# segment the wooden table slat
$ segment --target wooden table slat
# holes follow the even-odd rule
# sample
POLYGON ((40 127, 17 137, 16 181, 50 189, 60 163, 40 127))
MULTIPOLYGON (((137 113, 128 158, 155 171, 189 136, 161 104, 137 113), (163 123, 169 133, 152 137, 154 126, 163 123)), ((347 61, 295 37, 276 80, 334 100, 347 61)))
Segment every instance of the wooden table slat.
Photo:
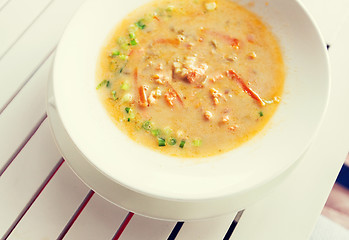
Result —
POLYGON ((21 0, 12 0, 7 5, 6 9, 0 12, 0 60, 6 52, 25 31, 45 9, 53 0, 37 0, 33 1, 21 0), (11 27, 7 26, 11 25, 11 27))
MULTIPOLYGON (((0 211, 4 217, 0 218, 0 239, 22 211, 53 168, 59 161, 60 155, 53 143, 46 119, 31 139, 32 132, 45 115, 45 104, 46 80, 52 59, 51 55, 69 19, 84 0, 54 0, 51 5, 48 0, 38 0, 30 3, 23 0, 0 0, 0 36, 4 36, 0 41, 0 76, 2 86, 0 90, 0 170, 28 138, 29 141, 0 178, 0 211), (22 15, 23 19, 16 19, 16 13, 22 15), (15 6, 24 8, 18 10, 15 6), (3 53, 7 54, 1 59, 3 53)), ((349 84, 344 82, 343 75, 346 61, 344 52, 349 50, 347 46, 349 23, 344 21, 349 12, 349 2, 345 0, 324 1, 310 0, 302 0, 318 24, 327 42, 331 44, 331 54, 334 84, 332 94, 336 96, 330 104, 329 113, 320 132, 319 137, 311 147, 304 160, 300 161, 294 173, 280 186, 263 199, 247 209, 241 219, 231 238, 235 240, 266 239, 301 240, 310 234, 313 225, 326 199, 341 164, 348 150, 348 126, 349 114, 344 111, 349 99, 346 93, 349 84), (316 177, 309 178, 311 171, 317 171, 316 177)), ((89 190, 64 163, 24 216, 11 234, 9 239, 56 239, 83 201, 89 190)), ((128 212, 115 206, 94 194, 82 212, 66 234, 65 239, 110 239, 128 212)), ((176 223, 156 220, 134 215, 120 238, 125 240, 142 239, 166 239, 173 229, 176 223)), ((175 239, 222 239, 235 216, 224 216, 210 220, 184 223, 175 239)))
MULTIPOLYGON (((73 15, 76 10, 84 0, 77 0, 73 1, 67 0, 60 0, 58 1, 54 1, 46 10, 25 33, 7 53, 0 61, 0 79, 2 79, 0 91, 0 112, 13 97, 19 91, 45 60, 52 52, 56 46, 69 20, 73 15)), ((6 8, 2 10, 6 12, 6 8)))
POLYGON ((76 221, 66 235, 64 239, 67 240, 71 240, 82 239, 86 240, 105 239, 111 239, 124 219, 128 213, 127 211, 122 209, 107 201, 95 193, 90 201, 76 221))
POLYGON ((46 91, 46 84, 53 58, 52 55, 41 67, 28 83, 16 97, 7 107, 0 116, 0 170, 13 158, 17 151, 19 151, 22 144, 25 144, 24 140, 29 138, 36 125, 45 117, 46 107, 45 101, 46 91))
POLYGON ((137 215, 134 215, 126 228, 120 238, 120 240, 136 240, 140 239, 144 240, 167 239, 176 223, 176 222, 167 221, 163 221, 149 218, 137 215))
POLYGON ((2 217, 0 219, 0 238, 4 235, 11 226, 17 217, 22 211, 48 175, 52 169, 57 163, 61 157, 54 143, 46 120, 42 126, 30 140, 26 146, 0 178, 0 210, 2 217))
POLYGON ((67 164, 64 163, 25 215, 11 234, 8 239, 18 240, 55 239, 57 238, 67 223, 86 196, 89 190, 71 170, 67 164))

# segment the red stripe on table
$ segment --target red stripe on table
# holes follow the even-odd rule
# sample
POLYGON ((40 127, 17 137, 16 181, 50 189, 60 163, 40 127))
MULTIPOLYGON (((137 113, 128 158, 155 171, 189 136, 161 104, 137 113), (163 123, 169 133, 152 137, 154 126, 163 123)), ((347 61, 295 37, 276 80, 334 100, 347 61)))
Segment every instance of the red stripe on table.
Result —
POLYGON ((57 240, 59 240, 63 239, 71 227, 77 219, 84 209, 94 194, 95 192, 92 190, 90 190, 88 194, 87 194, 85 198, 78 208, 69 221, 64 228, 61 233, 58 237, 57 240))
POLYGON ((34 194, 32 198, 25 207, 8 230, 3 237, 4 240, 7 239, 18 224, 29 209, 45 188, 53 177, 57 172, 64 162, 64 160, 62 157, 59 162, 56 165, 51 171, 44 182, 41 185, 38 189, 36 193, 34 194))
POLYGON ((127 215, 122 223, 116 233, 112 239, 113 240, 118 240, 122 234, 125 229, 132 218, 134 214, 135 213, 129 212, 128 215, 127 215))

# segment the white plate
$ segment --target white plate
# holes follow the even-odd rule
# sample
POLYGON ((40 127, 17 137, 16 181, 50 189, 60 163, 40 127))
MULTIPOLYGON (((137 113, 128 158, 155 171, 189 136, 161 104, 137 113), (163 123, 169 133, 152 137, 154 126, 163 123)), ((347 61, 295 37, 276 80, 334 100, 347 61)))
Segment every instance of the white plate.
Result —
MULTIPOLYGON (((327 104, 329 88, 329 76, 327 52, 319 32, 311 19, 300 3, 294 0, 285 1, 277 0, 270 1, 267 7, 263 1, 259 1, 250 9, 258 14, 268 24, 279 39, 283 50, 287 72, 283 100, 267 128, 246 144, 226 154, 208 158, 200 163, 163 155, 135 143, 122 133, 113 123, 105 111, 97 95, 95 88, 95 74, 97 58, 107 36, 116 24, 131 11, 148 1, 130 0, 121 2, 112 0, 92 0, 86 2, 77 13, 66 30, 58 47, 54 64, 48 110, 51 124, 58 144, 67 161, 82 180, 102 196, 124 208, 145 215, 164 219, 185 220, 211 217, 246 207, 278 182, 308 147, 320 123, 327 104)), ((238 1, 243 5, 249 1, 238 1)))

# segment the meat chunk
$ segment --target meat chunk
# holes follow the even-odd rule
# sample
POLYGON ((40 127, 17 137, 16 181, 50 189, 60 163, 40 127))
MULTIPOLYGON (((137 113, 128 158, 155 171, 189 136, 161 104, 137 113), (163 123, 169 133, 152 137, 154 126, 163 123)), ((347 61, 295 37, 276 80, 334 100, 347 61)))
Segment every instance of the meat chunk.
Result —
POLYGON ((209 111, 205 111, 204 114, 205 119, 210 120, 213 116, 213 114, 209 111))
POLYGON ((213 82, 217 82, 216 81, 221 79, 225 77, 221 74, 217 74, 219 75, 214 76, 211 78, 209 79, 213 82))
POLYGON ((211 94, 213 99, 214 105, 218 105, 219 103, 219 98, 224 98, 223 94, 219 93, 219 91, 217 89, 213 88, 211 88, 210 91, 211 94))
POLYGON ((161 97, 162 93, 160 89, 158 87, 155 91, 155 97, 157 98, 161 97))
POLYGON ((208 67, 206 64, 203 64, 198 67, 194 67, 188 68, 188 72, 186 77, 189 83, 199 82, 197 81, 201 80, 205 80, 203 79, 207 77, 206 76, 205 73, 208 67))
POLYGON ((153 80, 155 80, 155 82, 162 85, 163 84, 168 81, 169 81, 169 78, 168 77, 163 75, 164 74, 154 74, 152 77, 153 80))
POLYGON ((148 99, 148 104, 151 105, 155 104, 156 101, 155 96, 155 91, 152 91, 149 96, 148 99))
POLYGON ((222 117, 222 122, 224 123, 228 123, 229 121, 229 116, 227 115, 222 117))
POLYGON ((156 68, 156 70, 163 70, 163 64, 162 63, 158 64, 158 66, 156 68))
POLYGON ((156 103, 156 101, 161 95, 161 90, 159 89, 158 89, 151 91, 151 92, 147 100, 148 100, 148 105, 152 105, 156 103))
POLYGON ((248 56, 249 59, 255 59, 257 56, 255 52, 253 51, 249 53, 248 56))
POLYGON ((236 131, 239 126, 235 124, 230 126, 229 125, 228 129, 233 132, 236 131))
POLYGON ((171 88, 164 94, 166 100, 170 106, 174 106, 174 102, 177 98, 177 95, 175 91, 171 88))
POLYGON ((186 57, 183 63, 182 63, 178 60, 173 63, 173 70, 174 74, 180 78, 187 80, 190 83, 192 83, 205 80, 206 76, 206 71, 208 68, 207 64, 202 64, 198 65, 196 64, 197 58, 195 57, 186 57))

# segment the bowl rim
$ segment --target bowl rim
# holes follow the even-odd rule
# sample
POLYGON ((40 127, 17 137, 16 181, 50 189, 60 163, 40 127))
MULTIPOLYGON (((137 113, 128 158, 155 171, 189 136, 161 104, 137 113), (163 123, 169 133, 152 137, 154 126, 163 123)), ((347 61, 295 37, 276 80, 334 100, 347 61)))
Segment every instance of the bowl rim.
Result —
MULTIPOLYGON (((326 95, 325 106, 323 106, 322 114, 312 135, 309 139, 307 143, 299 153, 298 159, 306 150, 309 146, 316 135, 324 118, 328 103, 330 88, 330 76, 329 61, 328 54, 326 49, 325 44, 321 44, 323 45, 322 54, 324 55, 326 62, 326 69, 325 69, 328 86, 326 95)), ((121 181, 113 176, 111 176, 97 165, 87 156, 81 151, 87 161, 88 161, 100 171, 104 173, 105 175, 110 177, 119 184, 127 188, 139 193, 150 196, 158 198, 173 200, 173 196, 171 197, 165 196, 161 194, 147 191, 128 184, 125 182, 121 181)), ((53 81, 56 83, 58 78, 55 72, 59 71, 57 67, 59 61, 64 61, 60 58, 60 54, 64 46, 64 40, 68 31, 72 28, 72 23, 75 19, 78 14, 77 13, 73 19, 72 19, 63 35, 62 40, 58 46, 53 68, 53 81)), ((188 198, 189 197, 176 197, 175 200, 180 201, 197 201, 220 198, 234 194, 237 192, 223 192, 225 193, 218 194, 214 196, 207 196, 206 198, 200 197, 196 198, 192 196, 188 198)), ((305 8, 303 4, 298 0, 294 0, 295 3, 297 3, 308 18, 317 35, 317 37, 322 43, 325 43, 320 33, 319 29, 311 16, 305 8)), ((273 179, 280 175, 296 162, 296 158, 295 160, 286 165, 276 173, 263 181, 258 183, 260 185, 264 185, 273 179)), ((63 125, 67 130, 69 136, 76 144, 77 142, 76 137, 71 135, 68 128, 65 126, 69 125, 64 117, 61 117, 63 125)), ((57 106, 57 110, 60 116, 62 116, 62 107, 58 102, 57 106)), ((244 191, 248 191, 257 186, 258 185, 253 185, 245 188, 244 187, 244 191)), ((86 7, 91 2, 98 1, 89 0, 82 5, 86 7)), ((77 143, 77 149, 80 149, 77 143)), ((72 160, 67 159, 68 162, 72 160)), ((57 96, 55 91, 55 96, 57 96)), ((78 13, 81 11, 80 9, 78 13)))

